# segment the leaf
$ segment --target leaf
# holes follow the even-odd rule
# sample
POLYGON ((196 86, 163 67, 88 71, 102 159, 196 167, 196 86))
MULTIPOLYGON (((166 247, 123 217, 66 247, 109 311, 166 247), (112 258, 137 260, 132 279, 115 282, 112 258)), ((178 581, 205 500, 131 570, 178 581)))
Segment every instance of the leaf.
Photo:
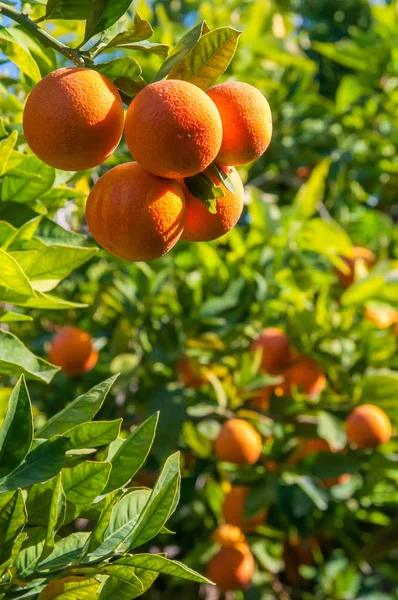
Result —
POLYGON ((342 65, 360 71, 369 72, 371 66, 366 58, 352 55, 348 51, 354 46, 349 42, 348 44, 344 43, 337 44, 314 41, 312 43, 313 49, 321 54, 342 65))
POLYGON ((71 272, 92 258, 97 252, 97 248, 85 248, 76 246, 56 245, 51 245, 35 250, 28 250, 10 253, 11 257, 16 260, 29 279, 32 286, 35 290, 42 292, 48 292, 55 288, 61 280, 68 276, 71 272))
POLYGON ((36 483, 45 481, 55 476, 62 467, 64 459, 64 455, 67 449, 68 440, 58 437, 45 441, 29 453, 23 463, 13 472, 0 480, 0 493, 21 488, 26 488, 36 483))
POLYGON ((57 19, 86 20, 90 8, 91 0, 48 0, 46 7, 45 19, 57 19))
POLYGON ((202 173, 200 173, 192 177, 188 177, 183 180, 187 188, 192 195, 202 201, 208 209, 210 213, 215 214, 217 213, 217 204, 216 199, 221 198, 225 196, 224 192, 221 186, 217 185, 206 175, 202 173))
POLYGON ((19 489, 16 491, 0 495, 0 564, 8 560, 12 554, 12 550, 15 539, 21 532, 26 523, 27 519, 26 509, 21 490, 19 489))
MULTIPOLYGON (((29 489, 26 502, 28 514, 28 521, 29 525, 47 527, 50 512, 56 489, 59 484, 60 472, 55 477, 43 483, 36 483, 29 489)), ((58 492, 58 495, 63 495, 58 492)))
POLYGON ((69 535, 56 541, 52 553, 39 563, 38 569, 39 573, 44 573, 48 571, 55 571, 59 569, 62 569, 72 564, 79 562, 82 551, 90 535, 89 533, 83 532, 77 532, 69 535))
POLYGON ((22 579, 31 575, 35 570, 38 562, 45 546, 46 530, 39 527, 37 528, 29 528, 27 532, 28 536, 22 547, 22 548, 15 560, 15 569, 18 576, 22 579))
POLYGON ((323 511, 327 509, 327 503, 325 500, 324 496, 320 491, 314 484, 309 477, 286 472, 282 474, 283 480, 287 482, 289 485, 296 484, 313 503, 317 508, 323 511))
POLYGON ((158 573, 141 569, 135 569, 134 571, 142 585, 142 589, 136 589, 127 583, 123 583, 118 579, 111 577, 108 578, 100 593, 99 600, 114 600, 115 596, 119 600, 132 600, 140 596, 151 587, 154 582, 158 577, 158 573))
POLYGON ((302 228, 298 231, 296 238, 300 249, 325 255, 334 265, 339 266, 341 261, 341 256, 345 256, 350 255, 352 248, 352 243, 346 231, 334 221, 324 221, 319 218, 314 218, 304 223, 302 228))
POLYGON ((101 584, 98 580, 81 577, 65 577, 63 578, 50 581, 46 587, 41 592, 37 600, 93 600, 96 596, 100 588, 101 584))
POLYGON ((122 566, 118 566, 113 563, 112 564, 101 567, 101 574, 108 575, 123 582, 128 584, 140 592, 140 594, 144 592, 143 586, 141 582, 135 574, 135 570, 127 567, 122 566))
POLYGON ((23 156, 23 160, 19 163, 18 168, 8 170, 4 177, 3 184, 1 188, 1 201, 6 202, 12 201, 19 203, 26 203, 37 200, 43 194, 51 188, 55 180, 55 169, 47 165, 34 156, 30 155, 28 156, 23 156))
POLYGON ((333 449, 340 450, 344 448, 346 444, 347 438, 345 433, 344 424, 341 420, 328 412, 322 411, 318 413, 317 421, 318 420, 317 432, 320 437, 326 440, 333 449))
POLYGON ((65 406, 65 408, 48 420, 37 434, 38 437, 45 438, 49 438, 56 434, 62 434, 80 424, 92 420, 102 406, 110 389, 117 378, 116 375, 95 386, 88 392, 80 396, 70 403, 65 406))
POLYGON ((4 575, 9 568, 13 566, 14 562, 20 551, 27 537, 27 533, 23 531, 13 539, 13 542, 9 557, 6 561, 0 564, 0 578, 4 575))
POLYGON ((32 79, 37 84, 41 78, 39 67, 27 48, 21 41, 17 39, 17 30, 11 27, 5 28, 0 26, 0 49, 7 57, 11 61, 26 75, 32 79))
POLYGON ((345 290, 340 299, 343 306, 363 305, 366 300, 377 299, 378 294, 386 287, 386 280, 384 276, 376 274, 356 281, 345 290))
POLYGON ((55 543, 55 537, 56 533, 64 523, 66 514, 66 498, 62 483, 62 475, 60 472, 55 479, 53 495, 51 501, 49 513, 48 517, 45 547, 41 555, 41 559, 50 554, 54 547, 55 543))
POLYGON ((115 490, 105 496, 103 503, 103 507, 100 515, 88 541, 86 555, 88 551, 93 552, 97 547, 101 545, 105 537, 105 533, 109 526, 113 510, 116 504, 121 498, 124 492, 123 490, 115 490))
POLYGON ((199 24, 186 33, 179 41, 170 53, 168 57, 163 64, 154 78, 153 81, 159 81, 168 75, 170 71, 180 63, 187 55, 205 32, 209 31, 207 24, 204 20, 203 22, 199 24))
POLYGON ((96 448, 100 446, 107 445, 113 442, 119 435, 122 419, 118 419, 113 421, 99 421, 82 423, 71 429, 66 432, 65 435, 69 440, 69 444, 68 449, 96 448))
POLYGON ((0 431, 0 474, 5 475, 20 465, 28 453, 30 449, 33 437, 33 419, 31 403, 25 381, 22 376, 15 386, 11 394, 8 405, 8 410, 0 431))
POLYGON ((313 170, 308 181, 301 186, 292 203, 293 214, 300 219, 307 219, 313 216, 316 212, 319 205, 323 200, 325 188, 325 181, 329 171, 330 163, 330 159, 323 159, 313 170))
POLYGON ((77 518, 84 508, 89 507, 96 497, 99 496, 106 485, 112 467, 109 462, 103 462, 85 461, 71 467, 65 467, 62 471, 62 482, 67 502, 65 523, 68 523, 77 518))
POLYGON ((136 554, 134 555, 126 556, 113 562, 112 565, 121 565, 131 567, 138 567, 147 570, 154 571, 194 582, 208 584, 212 584, 209 580, 178 561, 169 560, 165 556, 150 554, 136 554))
POLYGON ((140 90, 144 88, 146 84, 141 75, 142 71, 140 66, 136 60, 131 57, 126 57, 114 59, 113 61, 106 63, 102 63, 96 66, 96 70, 103 74, 113 81, 119 89, 132 96, 136 95, 140 90))
POLYGON ((233 195, 236 193, 235 187, 229 175, 225 172, 222 167, 213 162, 208 167, 213 173, 233 195))
POLYGON ((209 32, 202 36, 193 47, 191 51, 170 71, 168 78, 185 80, 195 85, 204 90, 208 89, 225 71, 230 63, 235 53, 239 37, 242 33, 229 27, 223 27, 209 32))
POLYGON ((360 400, 361 404, 370 403, 380 407, 392 417, 398 414, 398 406, 396 401, 398 397, 398 375, 396 371, 384 369, 379 371, 369 372, 362 376, 360 383, 360 400))
MULTIPOLYGON (((129 30, 120 33, 110 40, 101 50, 102 52, 111 48, 119 47, 123 47, 127 44, 144 41, 151 37, 153 33, 153 29, 149 23, 141 18, 138 13, 135 13, 132 28, 129 30)), ((158 45, 164 46, 162 43, 158 45)))
POLYGON ((179 453, 176 453, 167 459, 154 487, 150 497, 136 524, 130 537, 130 549, 133 549, 144 544, 155 536, 165 524, 174 511, 178 503, 181 477, 179 470, 179 453))
POLYGON ((69 301, 52 295, 39 292, 36 292, 35 297, 30 297, 19 294, 12 290, 8 290, 0 287, 0 302, 8 303, 27 308, 35 308, 53 310, 59 310, 83 308, 88 305, 69 301))
POLYGON ((204 302, 201 308, 201 318, 211 318, 234 308, 238 305, 245 286, 245 280, 241 277, 235 281, 234 280, 222 296, 210 298, 204 302))
POLYGON ((33 321, 33 317, 30 316, 22 313, 18 313, 11 311, 7 311, 1 315, 0 318, 0 323, 22 322, 29 322, 33 321))
POLYGON ((0 142, 0 177, 6 172, 8 161, 11 153, 15 145, 18 138, 18 133, 14 129, 8 137, 0 142))
POLYGON ((45 382, 49 383, 58 371, 59 369, 51 365, 46 361, 34 355, 17 337, 10 333, 0 330, 0 373, 14 377, 18 377, 23 374, 26 378, 45 382))
POLYGON ((72 246, 84 246, 87 242, 87 237, 65 229, 57 223, 46 217, 44 217, 41 221, 36 231, 35 237, 47 245, 54 244, 58 244, 72 246))
POLYGON ((144 463, 149 453, 153 443, 159 418, 158 412, 135 429, 119 447, 114 454, 108 453, 107 459, 112 463, 112 469, 107 486, 104 491, 105 494, 114 489, 122 487, 128 483, 141 467, 144 463))
POLYGON ((6 252, 2 249, 0 249, 0 260, 1 264, 0 279, 0 285, 10 289, 17 293, 27 296, 35 296, 35 292, 27 276, 24 272, 22 268, 12 255, 6 252))
POLYGON ((132 0, 97 0, 91 3, 86 22, 86 26, 84 39, 84 43, 95 35, 107 29, 121 18, 130 6, 132 0))
POLYGON ((140 41, 142 42, 118 43, 117 47, 141 52, 149 54, 154 54, 161 57, 163 60, 168 55, 169 46, 165 44, 146 41, 140 41))

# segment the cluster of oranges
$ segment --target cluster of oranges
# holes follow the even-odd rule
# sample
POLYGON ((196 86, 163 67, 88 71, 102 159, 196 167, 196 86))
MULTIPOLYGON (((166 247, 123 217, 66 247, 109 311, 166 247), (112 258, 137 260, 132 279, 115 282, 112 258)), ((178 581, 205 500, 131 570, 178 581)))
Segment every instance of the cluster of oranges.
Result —
POLYGON ((136 161, 118 165, 103 175, 95 184, 88 198, 86 212, 89 230, 100 245, 115 256, 132 261, 151 260, 166 254, 180 238, 190 241, 207 241, 218 238, 235 226, 243 210, 243 186, 235 167, 255 160, 267 149, 272 136, 272 118, 268 102, 258 90, 249 84, 233 82, 216 85, 206 93, 191 83, 178 80, 165 80, 153 83, 142 89, 130 104, 125 119, 122 100, 114 84, 96 70, 75 67, 56 70, 40 81, 31 92, 24 109, 23 124, 26 141, 39 159, 56 168, 67 170, 85 170, 100 164, 109 157, 119 144, 123 131, 127 147, 136 161), (193 194, 188 179, 201 174, 201 183, 218 189, 212 213, 204 202, 193 194))

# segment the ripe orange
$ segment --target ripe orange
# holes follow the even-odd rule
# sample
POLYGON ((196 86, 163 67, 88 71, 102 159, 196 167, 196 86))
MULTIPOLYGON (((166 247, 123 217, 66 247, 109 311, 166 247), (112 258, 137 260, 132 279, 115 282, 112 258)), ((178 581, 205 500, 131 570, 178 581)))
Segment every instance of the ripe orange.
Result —
POLYGON ((243 531, 248 532, 252 531, 258 526, 263 524, 267 515, 267 511, 263 510, 249 519, 245 519, 245 506, 250 490, 250 486, 234 486, 231 490, 225 497, 222 507, 222 514, 226 523, 239 527, 243 531))
POLYGON ((206 382, 201 373, 200 366, 198 362, 191 358, 183 354, 178 360, 176 366, 177 371, 179 380, 184 386, 192 388, 198 388, 206 382))
POLYGON ((398 323, 398 311, 390 307, 374 308, 367 307, 365 311, 365 315, 366 319, 372 322, 381 329, 385 329, 389 328, 392 324, 398 323))
POLYGON ((376 256, 372 252, 365 248, 361 247, 353 247, 352 249, 353 253, 352 257, 342 257, 346 263, 350 271, 346 274, 336 269, 336 274, 339 279, 341 284, 345 287, 348 287, 353 284, 355 280, 356 270, 359 263, 363 263, 365 267, 369 270, 374 264, 376 260, 376 256))
POLYGON ((291 352, 288 337, 278 328, 266 328, 261 333, 257 339, 252 344, 252 350, 255 351, 260 347, 262 351, 261 368, 269 373, 274 374, 278 373, 289 365, 291 358, 291 352))
POLYGON ((183 191, 177 182, 155 176, 142 169, 137 163, 133 162, 116 166, 103 175, 94 185, 87 200, 86 217, 89 230, 99 245, 115 256, 132 261, 149 261, 164 255, 176 244, 182 233, 185 217, 185 203, 183 191))
POLYGON ((128 108, 125 125, 125 139, 128 147, 137 162, 148 171, 156 175, 169 178, 178 178, 192 176, 204 170, 215 158, 220 148, 222 137, 222 123, 216 107, 207 95, 199 88, 188 82, 176 80, 163 80, 149 85, 140 91, 128 108))
POLYGON ((98 353, 93 347, 91 337, 88 333, 76 327, 66 326, 59 330, 52 340, 49 355, 50 362, 60 367, 63 372, 68 375, 80 375, 93 369, 97 363, 98 357, 98 353))
POLYGON ((223 591, 243 589, 251 583, 254 574, 255 566, 255 562, 248 545, 243 543, 230 547, 223 547, 211 560, 208 567, 208 578, 212 581, 223 591))
POLYGON ((186 219, 182 239, 199 242, 213 240, 218 238, 230 231, 237 223, 243 211, 244 191, 240 177, 236 170, 232 167, 223 167, 224 171, 228 174, 235 188, 235 194, 228 190, 210 170, 206 170, 205 173, 213 182, 222 186, 225 196, 216 200, 217 212, 216 214, 211 213, 204 203, 190 193, 184 183, 182 183, 186 201, 186 219))
POLYGON ((314 398, 322 392, 326 385, 326 377, 322 372, 317 362, 311 358, 303 356, 299 356, 293 364, 283 374, 285 379, 283 383, 277 387, 276 394, 283 396, 290 396, 294 387, 298 388, 310 398, 314 398))
POLYGON ((349 415, 346 420, 346 430, 349 441, 361 449, 368 447, 373 448, 381 444, 387 443, 391 439, 392 428, 390 420, 384 411, 378 407, 370 404, 364 404, 356 407, 349 415))
MULTIPOLYGON (((295 451, 288 457, 287 464, 296 465, 308 456, 320 452, 336 452, 324 438, 302 438, 300 441, 295 451)), ((325 478, 322 480, 326 487, 332 487, 335 485, 347 482, 352 477, 348 474, 343 474, 337 477, 325 478)))
POLYGON ((272 115, 268 102, 259 90, 247 83, 235 82, 227 82, 215 86, 206 92, 216 105, 221 117, 223 130, 222 144, 216 160, 221 163, 235 166, 245 164, 254 160, 263 154, 270 144, 272 133, 272 115))
POLYGON ((241 465, 256 463, 260 456, 262 451, 262 440, 260 434, 247 422, 241 419, 234 418, 227 421, 223 426, 215 442, 215 452, 219 460, 241 465))
POLYGON ((234 546, 237 544, 245 542, 245 536, 240 528, 230 524, 225 524, 218 527, 213 533, 211 539, 212 542, 217 543, 223 546, 234 546))
POLYGON ((302 540, 297 536, 292 536, 284 542, 283 557, 285 564, 284 574, 288 582, 295 585, 302 585, 307 581, 299 574, 299 565, 306 565, 310 566, 314 564, 313 550, 317 547, 317 543, 316 539, 312 537, 307 540, 302 540))
POLYGON ((272 392, 275 386, 266 386, 258 391, 256 396, 249 400, 249 404, 254 408, 263 411, 267 411, 270 406, 270 401, 272 392))
POLYGON ((51 73, 42 79, 34 88, 28 98, 24 109, 23 120, 23 127, 26 140, 33 152, 46 164, 59 169, 77 171, 88 169, 97 166, 110 156, 119 143, 123 132, 124 116, 124 107, 117 89, 111 81, 96 71, 86 68, 62 68, 51 73))

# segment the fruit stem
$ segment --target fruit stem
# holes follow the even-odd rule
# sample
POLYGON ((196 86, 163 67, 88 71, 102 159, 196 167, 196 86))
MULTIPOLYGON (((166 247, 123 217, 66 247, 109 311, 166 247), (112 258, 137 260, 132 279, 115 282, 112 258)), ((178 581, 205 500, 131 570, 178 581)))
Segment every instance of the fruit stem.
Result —
POLYGON ((34 21, 30 19, 28 15, 11 7, 6 5, 2 2, 0 2, 0 14, 3 14, 20 25, 40 42, 43 46, 52 48, 69 59, 73 61, 76 66, 85 66, 85 62, 80 52, 65 45, 60 42, 38 26, 34 21))

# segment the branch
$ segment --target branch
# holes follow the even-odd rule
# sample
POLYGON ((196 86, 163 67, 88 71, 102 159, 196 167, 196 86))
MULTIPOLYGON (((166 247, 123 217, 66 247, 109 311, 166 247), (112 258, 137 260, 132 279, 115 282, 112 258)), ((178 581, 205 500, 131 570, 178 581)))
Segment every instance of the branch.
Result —
POLYGON ((80 52, 65 45, 60 42, 38 26, 34 21, 30 19, 28 15, 17 10, 0 2, 0 14, 2 14, 21 25, 21 27, 30 33, 45 47, 51 48, 74 62, 75 66, 85 66, 85 62, 83 57, 80 52))

